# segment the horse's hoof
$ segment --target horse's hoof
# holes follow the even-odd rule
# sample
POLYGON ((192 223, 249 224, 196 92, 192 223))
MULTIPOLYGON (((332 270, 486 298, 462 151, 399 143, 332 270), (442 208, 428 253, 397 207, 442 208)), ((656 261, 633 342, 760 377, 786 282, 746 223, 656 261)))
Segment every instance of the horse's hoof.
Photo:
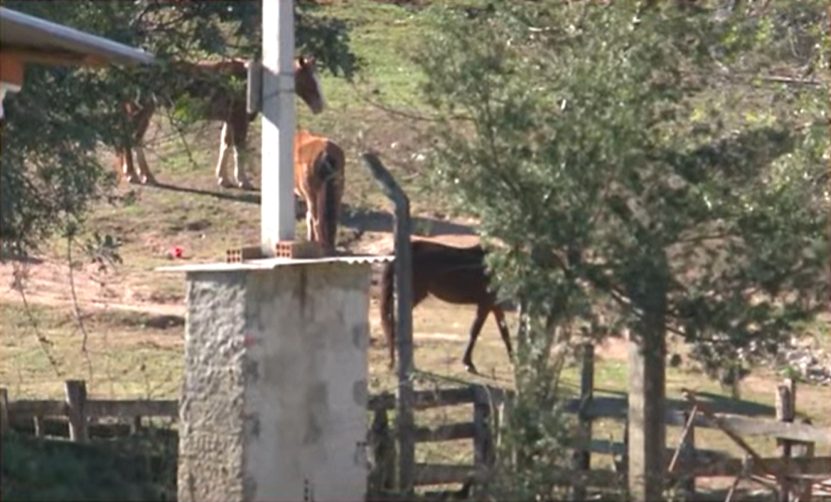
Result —
POLYGON ((156 179, 152 176, 143 176, 141 179, 141 183, 147 185, 156 185, 157 183, 156 179))
POLYGON ((479 374, 477 369, 473 363, 471 362, 464 362, 464 365, 467 371, 468 372, 472 374, 478 375, 479 374))
POLYGON ((247 180, 242 180, 244 181, 240 181, 237 183, 237 187, 243 190, 247 190, 249 191, 254 190, 254 186, 251 182, 247 180))
POLYGON ((217 183, 219 187, 226 188, 232 188, 236 186, 230 181, 226 179, 219 179, 217 183))

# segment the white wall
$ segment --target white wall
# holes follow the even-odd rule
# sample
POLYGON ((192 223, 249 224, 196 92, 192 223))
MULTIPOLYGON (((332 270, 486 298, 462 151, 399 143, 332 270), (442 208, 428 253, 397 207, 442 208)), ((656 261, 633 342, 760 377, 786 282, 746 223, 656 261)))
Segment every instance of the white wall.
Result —
POLYGON ((322 263, 281 266, 273 270, 189 274, 189 302, 186 347, 187 373, 183 395, 180 445, 179 500, 317 500, 364 500, 368 473, 365 444, 367 432, 367 370, 369 265, 322 263))

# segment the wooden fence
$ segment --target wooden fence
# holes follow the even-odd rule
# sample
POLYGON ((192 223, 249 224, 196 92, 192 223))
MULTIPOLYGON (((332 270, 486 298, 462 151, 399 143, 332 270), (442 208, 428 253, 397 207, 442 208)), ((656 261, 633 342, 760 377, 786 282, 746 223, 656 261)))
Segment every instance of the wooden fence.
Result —
POLYGON ((178 418, 178 400, 111 400, 87 399, 85 381, 71 380, 65 382, 66 400, 21 400, 9 401, 7 390, 0 387, 0 428, 4 432, 11 427, 18 429, 31 429, 38 438, 46 435, 69 437, 71 441, 86 442, 91 436, 104 437, 128 434, 141 428, 143 419, 153 417, 178 418), (103 419, 116 419, 123 423, 96 423, 103 419))
MULTIPOLYGON (((666 450, 668 478, 689 491, 695 491, 695 478, 725 476, 751 480, 777 488, 780 494, 792 492, 802 501, 815 497, 825 494, 831 474, 831 457, 814 457, 814 444, 831 444, 831 428, 796 422, 796 388, 792 381, 777 387, 777 418, 757 418, 716 412, 693 396, 688 396, 689 409, 669 409, 666 415, 666 425, 683 427, 681 441, 666 450), (732 438, 747 454, 745 458, 731 458, 720 452, 699 448, 694 441, 696 428, 719 429, 732 438), (779 457, 762 458, 741 439, 749 436, 776 437, 780 445, 779 457)), ((31 430, 37 435, 67 436, 74 441, 85 442, 91 437, 129 434, 141 427, 143 418, 161 417, 177 420, 179 403, 174 400, 109 400, 87 399, 84 381, 66 381, 66 400, 8 400, 7 390, 0 388, 0 428, 4 431, 11 426, 31 430), (121 423, 96 423, 103 419, 118 419, 121 423)), ((472 439, 474 463, 465 465, 417 463, 414 470, 414 486, 464 482, 485 479, 495 459, 493 431, 498 427, 496 409, 510 398, 511 392, 481 385, 414 392, 415 411, 446 406, 472 405, 471 420, 429 427, 415 427, 405 432, 413 443, 472 439)), ((565 401, 565 410, 577 414, 578 424, 574 447, 576 491, 585 493, 586 486, 594 484, 609 486, 620 479, 620 473, 591 468, 591 454, 611 454, 625 457, 621 467, 625 470, 626 443, 592 439, 592 421, 608 418, 626 421, 626 398, 593 397, 593 349, 585 348, 580 398, 565 401)), ((370 475, 372 489, 385 490, 393 487, 396 462, 396 438, 388 413, 397 406, 394 394, 385 393, 370 397, 368 408, 373 417, 369 437, 375 464, 370 475)))
MULTIPOLYGON (((72 441, 85 442, 91 437, 108 437, 121 436, 136 432, 141 426, 143 420, 154 416, 177 420, 179 403, 175 400, 110 400, 88 399, 85 381, 70 380, 65 382, 65 400, 9 400, 7 390, 0 387, 0 427, 4 433, 9 428, 31 432, 38 437, 50 436, 67 437, 72 441), (107 420, 112 423, 96 423, 100 420, 107 420)), ((472 421, 437 426, 433 428, 415 426, 410 433, 413 443, 473 439, 474 465, 415 464, 415 486, 462 482, 473 479, 477 473, 485 472, 484 467, 492 465, 494 454, 490 417, 493 403, 502 402, 502 390, 474 385, 433 391, 418 391, 414 393, 414 411, 446 406, 470 404, 472 408, 472 421)), ((388 415, 396 406, 395 394, 385 393, 370 397, 368 408, 373 417, 368 441, 372 446, 375 465, 370 475, 370 485, 380 489, 393 489, 396 460, 396 443, 388 415)))
MULTIPOLYGON (((728 495, 731 499, 739 480, 748 479, 776 490, 780 500, 787 500, 790 492, 796 500, 811 500, 813 486, 826 491, 831 477, 831 457, 814 457, 815 444, 831 444, 831 428, 796 422, 796 385, 791 379, 776 388, 776 417, 771 419, 716 412, 715 407, 701 402, 691 390, 685 392, 688 409, 667 409, 665 424, 683 428, 679 443, 666 450, 668 480, 690 493, 695 493, 695 478, 734 476, 735 481, 728 495), (695 428, 718 429, 736 443, 745 453, 745 458, 732 458, 721 452, 698 448, 695 443, 695 428), (763 458, 742 439, 751 436, 776 437, 780 452, 778 457, 763 458)), ((617 443, 593 440, 591 436, 592 422, 599 419, 608 418, 625 421, 627 414, 627 398, 593 397, 594 347, 589 343, 582 348, 582 369, 580 398, 566 402, 566 410, 578 415, 578 430, 575 455, 575 467, 586 475, 574 478, 591 480, 591 453, 600 453, 626 455, 626 441, 617 443)), ((585 486, 577 486, 576 490, 585 494, 585 486)), ((625 458, 622 464, 625 470, 625 458)))
MULTIPOLYGON (((668 481, 691 493, 695 491, 695 478, 731 477, 779 485, 781 494, 793 489, 801 500, 810 495, 811 484, 820 485, 831 478, 831 457, 813 457, 814 444, 831 444, 831 428, 795 422, 795 387, 791 380, 777 389, 777 418, 753 417, 714 411, 715 406, 699 402, 692 393, 687 396, 688 408, 667 409, 665 424, 684 428, 679 444, 667 446, 665 453, 668 481), (696 428, 717 429, 731 437, 746 452, 746 458, 732 458, 724 452, 702 448, 694 442, 696 428), (779 457, 764 458, 754 452, 741 438, 754 436, 778 438, 782 452, 779 457)), ((513 396, 511 392, 482 385, 464 387, 416 392, 414 410, 471 403, 473 407, 473 421, 440 425, 433 428, 414 427, 410 433, 414 443, 467 439, 473 439, 474 459, 473 465, 415 464, 414 486, 461 482, 486 478, 495 458, 493 432, 497 427, 498 409, 513 396)), ((621 482, 626 469, 626 440, 618 442, 592 438, 592 422, 601 419, 613 419, 626 423, 628 400, 624 397, 594 397, 594 352, 592 344, 583 348, 580 397, 564 402, 565 411, 577 415, 577 428, 573 443, 575 472, 573 478, 577 498, 585 495, 588 485, 611 486, 621 482), (591 469, 591 454, 615 455, 622 458, 619 471, 591 469)), ((390 393, 371 398, 369 407, 374 417, 370 436, 376 462, 370 481, 375 488, 385 489, 394 486, 395 444, 388 414, 395 406, 395 397, 390 393)))
MULTIPOLYGON (((481 385, 471 385, 462 387, 415 391, 413 398, 413 411, 440 407, 472 404, 472 421, 444 424, 433 427, 415 427, 400 433, 411 435, 410 440, 413 444, 431 442, 472 439, 474 456, 473 465, 415 463, 413 485, 418 486, 467 482, 485 475, 488 467, 493 465, 495 454, 492 432, 495 428, 490 418, 495 418, 493 407, 504 400, 504 391, 481 385)), ((369 442, 372 448, 375 461, 370 477, 370 487, 380 491, 394 488, 394 467, 399 464, 396 460, 395 439, 388 415, 389 411, 395 409, 396 399, 393 394, 386 393, 370 397, 369 408, 373 415, 369 442)))

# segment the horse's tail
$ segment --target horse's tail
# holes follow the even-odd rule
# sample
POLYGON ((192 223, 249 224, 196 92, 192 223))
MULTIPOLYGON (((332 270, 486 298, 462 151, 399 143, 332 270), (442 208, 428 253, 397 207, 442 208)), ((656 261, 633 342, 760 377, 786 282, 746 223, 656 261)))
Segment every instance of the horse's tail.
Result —
POLYGON ((380 305, 381 322, 383 331, 386 339, 390 356, 390 367, 394 366, 395 360, 395 318, 393 300, 394 286, 395 264, 393 261, 385 264, 382 275, 381 282, 380 305))
POLYGON ((338 190, 339 160, 327 147, 322 152, 316 167, 318 177, 323 181, 318 198, 320 225, 322 234, 321 239, 327 253, 333 253, 337 236, 338 202, 337 194, 338 190))

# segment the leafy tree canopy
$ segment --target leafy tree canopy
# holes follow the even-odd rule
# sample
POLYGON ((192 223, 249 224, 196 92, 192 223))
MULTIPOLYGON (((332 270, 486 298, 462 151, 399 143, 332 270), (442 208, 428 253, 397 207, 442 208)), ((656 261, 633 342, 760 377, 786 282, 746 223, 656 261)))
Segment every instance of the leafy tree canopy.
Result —
POLYGON ((494 2, 479 10, 441 9, 418 61, 428 77, 422 94, 438 114, 431 181, 449 189, 457 205, 480 218, 482 235, 493 248, 491 263, 503 295, 519 299, 526 319, 519 336, 528 353, 550 345, 552 328, 579 321, 596 334, 627 327, 644 336, 655 335, 644 323, 659 323, 696 345, 698 357, 713 368, 733 361, 738 353, 750 357, 772 352, 794 323, 811 317, 827 298, 828 230, 828 41, 822 2, 559 2, 494 2), (543 328, 525 332, 535 318, 543 328))
MULTIPOLYGON (((120 111, 124 100, 167 98, 165 90, 183 83, 174 79, 191 78, 195 76, 174 74, 166 61, 191 61, 209 58, 239 57, 247 59, 259 57, 261 34, 260 1, 214 2, 142 0, 134 2, 49 2, 5 1, 3 6, 146 49, 155 54, 162 64, 141 68, 108 68, 99 70, 76 68, 28 66, 23 91, 6 97, 7 119, 2 133, 3 148, 0 169, 0 238, 7 250, 13 247, 20 251, 35 244, 57 229, 75 229, 90 203, 106 193, 113 180, 109 169, 100 168, 96 152, 97 145, 111 146, 128 141, 132 127, 120 111)), ((296 4, 297 52, 316 56, 321 68, 349 78, 358 68, 358 61, 349 49, 347 27, 342 21, 321 15, 315 2, 299 0, 296 4)), ((230 82, 217 82, 223 85, 235 85, 230 82)))

